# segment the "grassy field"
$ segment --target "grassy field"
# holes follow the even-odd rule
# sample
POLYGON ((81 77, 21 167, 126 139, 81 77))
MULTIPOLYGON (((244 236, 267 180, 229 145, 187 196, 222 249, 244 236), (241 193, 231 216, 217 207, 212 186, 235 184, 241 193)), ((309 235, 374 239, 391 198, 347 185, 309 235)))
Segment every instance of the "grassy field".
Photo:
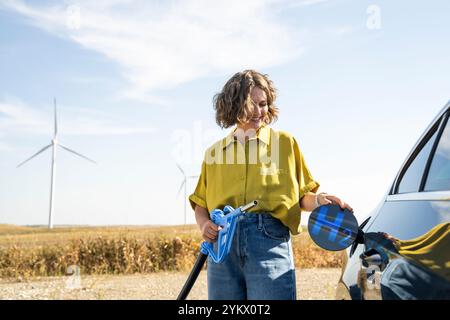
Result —
MULTIPOLYGON (((50 276, 65 275, 70 265, 78 266, 82 274, 123 274, 150 273, 162 271, 186 271, 191 269, 198 254, 200 244, 202 240, 196 225, 170 226, 158 226, 76 227, 57 227, 51 230, 44 227, 27 227, 7 225, 0 225, 0 278, 25 278, 37 276, 50 276)), ((306 232, 292 238, 296 268, 336 268, 341 266, 343 262, 343 257, 341 253, 329 252, 321 249, 314 244, 306 232)))

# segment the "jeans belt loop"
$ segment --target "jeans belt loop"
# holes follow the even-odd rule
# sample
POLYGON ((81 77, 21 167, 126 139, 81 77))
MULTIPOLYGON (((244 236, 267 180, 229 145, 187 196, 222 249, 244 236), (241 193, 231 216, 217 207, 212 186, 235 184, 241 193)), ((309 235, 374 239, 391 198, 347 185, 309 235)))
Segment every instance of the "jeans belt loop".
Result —
POLYGON ((263 214, 258 214, 258 229, 261 230, 263 225, 263 214))

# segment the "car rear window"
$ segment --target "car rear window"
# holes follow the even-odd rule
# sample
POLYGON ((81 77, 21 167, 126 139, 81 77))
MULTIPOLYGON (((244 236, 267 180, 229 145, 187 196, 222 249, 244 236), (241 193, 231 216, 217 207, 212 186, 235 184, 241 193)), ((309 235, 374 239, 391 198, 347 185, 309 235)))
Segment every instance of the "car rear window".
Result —
POLYGON ((441 136, 432 161, 426 181, 424 191, 431 191, 450 190, 450 123, 447 118, 447 123, 445 128, 441 136))
POLYGON ((425 167, 427 162, 437 134, 437 130, 436 130, 419 152, 414 159, 410 164, 404 173, 398 186, 398 193, 403 193, 418 192, 422 178, 425 167))

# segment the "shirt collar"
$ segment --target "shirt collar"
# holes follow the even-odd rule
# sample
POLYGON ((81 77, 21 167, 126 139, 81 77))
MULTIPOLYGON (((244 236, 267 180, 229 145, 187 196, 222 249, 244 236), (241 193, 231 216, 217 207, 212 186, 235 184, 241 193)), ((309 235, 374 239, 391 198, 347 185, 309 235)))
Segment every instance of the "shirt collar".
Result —
MULTIPOLYGON (((257 130, 256 134, 256 138, 255 136, 249 139, 249 140, 258 139, 268 145, 270 140, 270 128, 264 124, 257 130)), ((237 128, 236 126, 223 140, 223 148, 225 149, 229 145, 235 141, 236 141, 234 135, 235 132, 237 128)))

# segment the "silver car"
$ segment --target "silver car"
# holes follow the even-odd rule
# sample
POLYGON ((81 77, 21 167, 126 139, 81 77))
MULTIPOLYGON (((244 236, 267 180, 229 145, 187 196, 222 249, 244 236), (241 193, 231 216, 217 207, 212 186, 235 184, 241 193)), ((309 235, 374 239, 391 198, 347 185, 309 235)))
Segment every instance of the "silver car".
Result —
POLYGON ((450 119, 450 101, 435 118, 420 138, 404 162, 388 191, 378 206, 360 226, 364 233, 380 234, 379 241, 374 240, 354 245, 345 251, 346 259, 336 293, 336 299, 450 299, 450 119))

